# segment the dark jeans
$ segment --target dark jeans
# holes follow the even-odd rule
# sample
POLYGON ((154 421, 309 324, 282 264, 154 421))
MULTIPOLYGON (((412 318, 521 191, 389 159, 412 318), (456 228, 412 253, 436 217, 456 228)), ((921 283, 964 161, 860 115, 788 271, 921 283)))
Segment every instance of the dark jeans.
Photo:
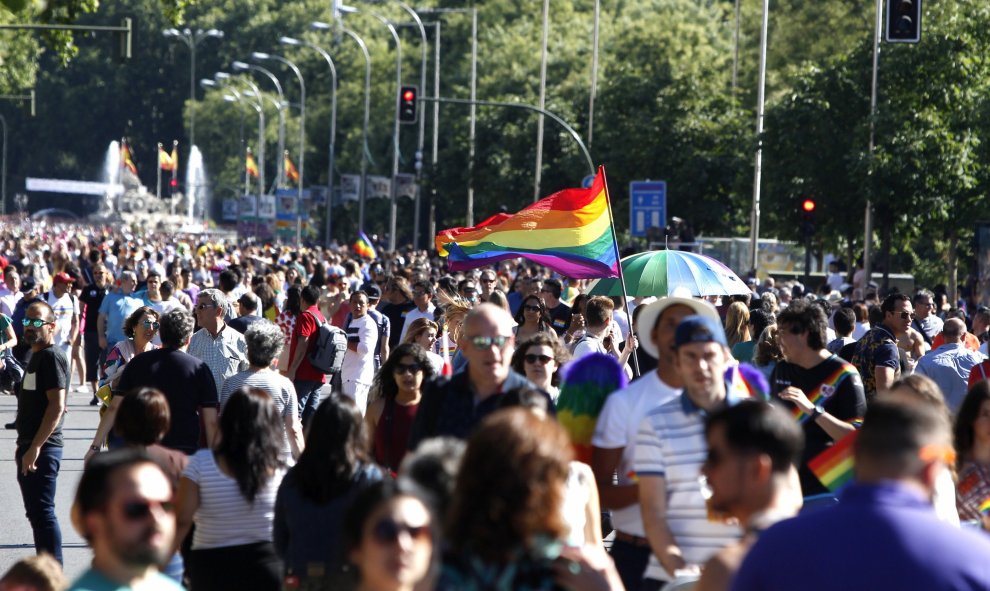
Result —
POLYGON ((279 591, 282 587, 282 576, 283 564, 275 553, 271 541, 244 545, 192 550, 186 562, 186 574, 190 581, 190 588, 196 591, 279 591))
POLYGON ((651 552, 650 546, 642 546, 619 540, 614 540, 610 552, 612 558, 626 591, 641 591, 644 583, 644 576, 651 552))
POLYGON ((296 391, 300 416, 304 427, 308 426, 310 420, 312 416, 316 411, 320 403, 320 391, 323 385, 321 382, 313 380, 295 380, 294 385, 296 391))
POLYGON ((84 356, 87 382, 95 382, 99 380, 99 371, 101 363, 101 359, 105 359, 103 350, 100 346, 98 332, 94 330, 93 332, 87 331, 84 334, 84 356))
POLYGON ((26 513, 32 528, 35 547, 38 553, 44 551, 49 553, 62 564, 62 537, 55 510, 56 483, 62 457, 63 447, 44 445, 36 462, 37 470, 24 476, 21 472, 21 460, 29 446, 18 446, 15 453, 15 464, 17 472, 17 480, 20 487, 26 513))

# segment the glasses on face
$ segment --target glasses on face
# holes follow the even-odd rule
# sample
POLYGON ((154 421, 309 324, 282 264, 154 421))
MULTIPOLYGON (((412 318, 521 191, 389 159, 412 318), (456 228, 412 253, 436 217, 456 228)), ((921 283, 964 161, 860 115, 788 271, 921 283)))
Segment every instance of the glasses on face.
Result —
POLYGON ((495 283, 497 279, 493 278, 487 278, 483 277, 479 280, 484 283, 495 283))
POLYGON ((398 542, 400 534, 404 532, 411 538, 416 541, 425 541, 429 539, 431 535, 431 529, 429 525, 415 526, 411 526, 407 524, 400 524, 390 518, 385 518, 374 525, 371 532, 373 539, 380 544, 394 544, 398 542))
POLYGON ((395 365, 394 373, 401 375, 407 373, 411 374, 415 374, 422 371, 422 367, 418 363, 406 364, 400 364, 395 365))
POLYGON ((534 312, 539 312, 543 309, 540 306, 536 305, 527 305, 523 307, 525 311, 534 312))
POLYGON ((160 327, 160 323, 156 321, 148 320, 147 319, 142 322, 143 327, 146 329, 152 329, 157 331, 160 327))
POLYGON ((151 515, 152 506, 156 504, 164 513, 174 513, 174 504, 170 501, 134 501, 122 504, 122 513, 125 518, 132 521, 144 520, 151 515))
POLYGON ((912 320, 915 318, 915 314, 912 312, 909 312, 903 311, 899 313, 899 317, 904 320, 912 320))
POLYGON ((493 345, 500 349, 504 348, 511 337, 498 335, 493 337, 487 336, 481 336, 469 337, 468 339, 474 347, 480 350, 488 349, 493 345))
POLYGON ((54 324, 54 321, 47 321, 40 319, 36 318, 32 319, 28 318, 24 318, 22 322, 24 327, 29 327, 40 328, 45 325, 54 324))
POLYGON ((197 311, 198 310, 204 310, 214 308, 216 308, 216 304, 209 303, 209 304, 205 303, 201 303, 196 306, 197 311))
POLYGON ((534 364, 538 362, 542 365, 545 365, 550 362, 552 358, 550 356, 538 354, 526 354, 524 357, 525 362, 530 364, 534 364))

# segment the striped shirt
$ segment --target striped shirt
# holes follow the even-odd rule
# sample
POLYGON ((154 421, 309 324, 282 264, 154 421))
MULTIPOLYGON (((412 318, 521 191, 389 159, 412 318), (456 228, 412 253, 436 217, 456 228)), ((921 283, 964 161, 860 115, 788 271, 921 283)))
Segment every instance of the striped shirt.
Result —
MULTIPOLYGON (((634 465, 637 477, 652 476, 664 478, 667 493, 666 522, 687 563, 700 565, 725 546, 738 540, 741 532, 739 528, 709 521, 705 501, 702 496, 699 480, 702 465, 707 455, 707 446, 704 435, 705 413, 691 402, 685 392, 650 411, 641 422, 637 436, 634 465)), ((735 404, 735 400, 729 398, 729 404, 735 404)))
POLYGON ((223 391, 224 381, 238 372, 247 370, 249 366, 246 357, 246 343, 242 334, 225 325, 215 338, 205 329, 201 329, 192 336, 187 352, 191 355, 200 359, 208 366, 214 379, 218 393, 223 391))
POLYGON ((280 468, 274 476, 257 494, 253 503, 249 503, 242 494, 236 480, 222 473, 217 466, 213 450, 203 449, 191 456, 183 476, 198 485, 200 502, 194 516, 196 527, 193 538, 192 550, 235 546, 271 541, 275 499, 285 471, 280 468))
MULTIPOLYGON (((286 419, 298 414, 298 405, 296 393, 293 383, 287 377, 270 370, 257 371, 249 370, 234 375, 225 380, 220 396, 220 408, 221 414, 229 397, 241 387, 256 388, 263 390, 271 396, 282 418, 286 419)), ((291 448, 288 437, 288 433, 283 429, 282 452, 286 461, 291 461, 291 448)), ((287 423, 283 422, 283 426, 287 423)))

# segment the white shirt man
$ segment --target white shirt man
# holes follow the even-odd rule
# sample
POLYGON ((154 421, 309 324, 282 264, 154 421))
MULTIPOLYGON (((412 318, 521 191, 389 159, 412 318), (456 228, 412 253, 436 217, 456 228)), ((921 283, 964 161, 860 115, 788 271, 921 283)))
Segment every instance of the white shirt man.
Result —
POLYGON ((368 312, 368 296, 360 291, 352 294, 350 298, 351 312, 351 322, 344 328, 347 334, 348 348, 345 353, 341 370, 341 388, 343 394, 354 399, 356 404, 363 414, 366 410, 368 393, 375 374, 375 354, 379 332, 377 324, 368 312))
POLYGON ((63 271, 54 276, 53 289, 47 293, 45 297, 47 302, 52 308, 55 314, 56 330, 54 344, 60 347, 67 354, 78 331, 79 321, 79 308, 78 299, 71 295, 71 287, 75 280, 63 271))

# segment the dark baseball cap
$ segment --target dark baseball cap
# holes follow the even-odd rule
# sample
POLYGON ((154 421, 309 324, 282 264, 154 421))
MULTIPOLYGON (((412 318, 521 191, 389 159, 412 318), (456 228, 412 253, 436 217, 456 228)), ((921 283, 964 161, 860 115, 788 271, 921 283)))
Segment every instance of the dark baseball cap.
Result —
POLYGON ((685 317, 677 327, 675 335, 675 348, 692 343, 717 343, 728 349, 727 340, 723 328, 719 322, 706 316, 693 315, 685 317))
POLYGON ((362 285, 360 291, 365 293, 370 301, 375 301, 380 300, 382 293, 380 288, 373 283, 367 282, 362 285))
POLYGON ((22 292, 26 292, 35 289, 37 285, 36 280, 32 277, 29 276, 22 278, 20 288, 22 292))

